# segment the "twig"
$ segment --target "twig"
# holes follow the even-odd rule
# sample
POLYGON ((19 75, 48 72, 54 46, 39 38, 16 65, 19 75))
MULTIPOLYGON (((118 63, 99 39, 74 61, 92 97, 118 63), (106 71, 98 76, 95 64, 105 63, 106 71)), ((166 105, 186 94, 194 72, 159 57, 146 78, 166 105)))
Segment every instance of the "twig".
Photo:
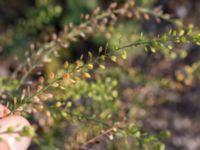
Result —
POLYGON ((120 123, 119 123, 114 126, 110 128, 105 131, 104 131, 100 134, 89 140, 82 145, 81 146, 79 149, 81 150, 85 150, 89 147, 88 146, 99 142, 100 139, 104 137, 109 137, 109 135, 111 135, 118 130, 123 128, 125 124, 126 123, 122 122, 120 123))

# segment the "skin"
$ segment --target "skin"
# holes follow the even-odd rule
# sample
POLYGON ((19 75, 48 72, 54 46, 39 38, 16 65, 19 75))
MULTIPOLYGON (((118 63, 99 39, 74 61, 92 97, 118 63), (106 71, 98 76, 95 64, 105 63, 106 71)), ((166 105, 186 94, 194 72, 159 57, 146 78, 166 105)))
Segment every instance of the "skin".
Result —
POLYGON ((3 150, 9 150, 9 146, 8 145, 5 141, 1 141, 0 144, 0 149, 3 150))
POLYGON ((0 150, 27 150, 31 142, 31 138, 29 137, 21 137, 20 136, 19 133, 23 128, 24 126, 28 126, 30 125, 28 121, 24 118, 22 116, 16 115, 9 115, 8 117, 9 111, 10 113, 9 109, 4 106, 0 104, 0 136, 2 140, 1 139, 0 146, 0 150), (6 131, 9 127, 12 127, 14 131, 12 132, 14 133, 5 133, 6 131), (17 137, 20 137, 20 138, 20 140, 16 140, 17 137))

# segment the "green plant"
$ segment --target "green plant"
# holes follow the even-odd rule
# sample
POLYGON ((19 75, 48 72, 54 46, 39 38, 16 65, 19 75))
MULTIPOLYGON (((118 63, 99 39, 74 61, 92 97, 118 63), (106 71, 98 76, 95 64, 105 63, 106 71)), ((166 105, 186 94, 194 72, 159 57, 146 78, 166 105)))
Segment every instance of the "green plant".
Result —
MULTIPOLYGON (((187 56, 187 52, 182 50, 176 50, 192 43, 198 45, 200 42, 200 34, 194 30, 192 25, 185 26, 179 21, 173 19, 168 15, 162 13, 159 9, 153 10, 135 5, 134 1, 128 1, 123 4, 119 5, 115 2, 110 4, 107 10, 103 11, 98 7, 89 15, 81 15, 86 20, 78 25, 69 24, 58 35, 54 33, 51 40, 43 44, 30 44, 31 49, 26 56, 26 60, 20 64, 12 74, 12 78, 1 78, 0 83, 1 93, 5 95, 3 102, 12 110, 8 115, 19 112, 32 121, 36 131, 36 135, 30 128, 30 133, 33 138, 33 146, 35 145, 42 149, 88 149, 92 147, 96 148, 104 142, 107 149, 120 149, 124 148, 129 149, 155 149, 162 150, 166 148, 160 141, 162 134, 152 134, 145 131, 140 124, 140 121, 130 107, 134 105, 133 107, 144 113, 145 104, 141 104, 140 99, 144 100, 148 95, 141 95, 137 93, 133 95, 137 101, 132 101, 132 97, 126 97, 129 93, 130 88, 123 89, 124 82, 137 83, 141 86, 148 86, 144 83, 152 84, 149 80, 160 86, 173 88, 174 82, 170 79, 166 77, 154 77, 150 72, 148 77, 143 78, 144 72, 130 67, 126 67, 125 60, 129 61, 131 57, 136 57, 135 53, 143 53, 151 55, 160 55, 167 59, 182 59, 187 56), (160 21, 161 19, 174 24, 174 28, 161 35, 150 35, 137 31, 132 34, 127 33, 125 39, 121 34, 124 30, 123 26, 116 32, 113 28, 118 28, 117 23, 123 24, 124 20, 137 18, 139 23, 134 25, 140 25, 141 15, 147 22, 151 16, 160 21), (103 36, 110 41, 95 50, 88 50, 85 54, 81 54, 78 60, 66 61, 55 66, 56 70, 50 69, 46 66, 59 60, 58 54, 62 51, 70 50, 70 45, 76 44, 80 40, 85 40, 92 36, 103 36), (40 74, 37 80, 30 84, 26 83, 33 74, 38 74, 38 68, 45 72, 40 74), (102 32, 97 35, 96 32, 102 32), (126 103, 131 105, 125 105, 126 103)), ((36 9, 36 13, 42 14, 19 24, 19 28, 27 27, 27 33, 30 27, 36 29, 42 30, 53 18, 61 13, 61 7, 50 4, 47 10, 46 15, 36 9), (57 12, 49 11, 51 7, 57 12)), ((199 62, 197 62, 190 67, 185 67, 186 73, 185 78, 179 70, 175 73, 177 80, 189 85, 196 79, 198 79, 199 62)), ((29 130, 25 128, 21 135, 26 135, 29 130)), ((167 137, 169 132, 164 135, 167 137)))

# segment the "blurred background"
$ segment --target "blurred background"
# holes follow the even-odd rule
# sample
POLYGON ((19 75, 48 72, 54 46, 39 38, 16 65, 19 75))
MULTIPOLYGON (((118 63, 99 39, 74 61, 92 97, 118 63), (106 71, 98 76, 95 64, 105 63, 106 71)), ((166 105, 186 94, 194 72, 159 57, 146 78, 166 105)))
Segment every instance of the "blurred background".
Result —
MULTIPOLYGON (((153 134, 162 131, 170 131, 171 137, 163 140, 166 145, 166 150, 200 150, 200 77, 199 71, 200 55, 200 47, 196 45, 191 44, 178 47, 173 51, 165 51, 154 54, 144 52, 141 48, 131 48, 127 51, 128 55, 128 59, 122 63, 114 64, 106 61, 106 65, 109 66, 109 70, 95 70, 96 74, 103 76, 105 82, 98 83, 97 87, 104 83, 105 89, 113 82, 117 81, 118 85, 113 87, 118 91, 117 99, 116 107, 122 114, 127 116, 128 120, 133 122, 137 121, 144 129, 153 134), (194 65, 199 67, 192 72, 194 65)), ((80 15, 85 14, 89 14, 98 6, 104 10, 113 2, 118 2, 120 7, 126 0, 41 0, 0 0, 0 71, 1 85, 0 90, 4 92, 3 78, 10 77, 19 64, 27 57, 26 53, 30 48, 33 43, 41 45, 51 41, 53 33, 59 34, 64 29, 66 24, 73 22, 74 25, 80 25, 83 21, 80 15)), ((149 19, 122 19, 116 22, 115 25, 109 25, 103 32, 99 32, 92 34, 86 39, 82 38, 74 42, 67 48, 62 48, 59 52, 60 57, 53 58, 52 62, 47 65, 41 70, 45 74, 51 71, 56 71, 63 63, 66 59, 73 63, 80 55, 86 51, 90 50, 95 54, 98 47, 109 41, 111 47, 120 40, 124 44, 137 40, 141 33, 148 38, 153 35, 162 34, 175 25, 163 20, 158 23, 151 15, 149 19)), ((182 20, 184 24, 193 24, 198 33, 200 29, 200 0, 134 0, 137 6, 153 9, 161 6, 162 11, 166 14, 170 14, 173 18, 182 20)), ((84 97, 84 92, 89 92, 90 90, 74 92, 80 97, 84 97)), ((34 73, 28 79, 34 81, 40 76, 34 73)), ((67 94, 65 98, 76 99, 72 92, 67 94)), ((30 149, 37 149, 34 143, 30 149)), ((104 92, 110 97, 109 93, 104 92)), ((107 108, 108 112, 112 111, 107 108)))

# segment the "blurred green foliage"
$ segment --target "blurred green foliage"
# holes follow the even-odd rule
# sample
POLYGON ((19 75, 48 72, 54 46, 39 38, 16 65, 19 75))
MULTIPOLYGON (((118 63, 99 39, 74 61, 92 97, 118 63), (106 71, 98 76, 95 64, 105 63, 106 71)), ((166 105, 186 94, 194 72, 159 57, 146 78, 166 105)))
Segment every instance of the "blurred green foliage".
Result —
POLYGON ((190 55, 190 47, 200 43, 199 29, 189 25, 177 24, 177 19, 172 18, 166 19, 169 15, 162 14, 158 8, 152 8, 155 4, 156 0, 136 0, 133 8, 125 10, 125 17, 121 14, 108 14, 119 7, 128 7, 123 5, 128 1, 122 0, 113 1, 99 0, 37 0, 25 1, 21 0, 14 2, 9 0, 0 2, 0 13, 3 13, 4 19, 0 19, 0 28, 1 32, 0 39, 1 56, 11 67, 8 77, 0 77, 0 90, 3 104, 9 101, 9 105, 12 110, 21 111, 28 118, 35 129, 35 135, 32 128, 24 130, 23 134, 30 134, 34 138, 30 149, 81 149, 86 143, 86 149, 127 149, 164 150, 166 146, 161 142, 171 137, 170 131, 146 131, 149 129, 143 121, 150 113, 151 106, 169 103, 175 99, 188 87, 192 87, 200 80, 199 73, 200 64, 198 59, 191 64, 183 63, 190 55), (95 15, 94 10, 100 7, 99 14, 95 15), (16 55, 19 59, 13 61, 12 57, 16 55), (159 27, 156 22, 160 23, 164 27, 159 27), (17 98, 17 103, 13 102, 13 98, 17 98), (151 28, 150 33, 146 27, 151 28), (44 57, 40 54, 44 51, 44 57), (103 18, 97 20, 98 16, 103 18), (7 17, 5 12, 9 12, 7 17), (82 29, 81 25, 86 27, 82 29))

